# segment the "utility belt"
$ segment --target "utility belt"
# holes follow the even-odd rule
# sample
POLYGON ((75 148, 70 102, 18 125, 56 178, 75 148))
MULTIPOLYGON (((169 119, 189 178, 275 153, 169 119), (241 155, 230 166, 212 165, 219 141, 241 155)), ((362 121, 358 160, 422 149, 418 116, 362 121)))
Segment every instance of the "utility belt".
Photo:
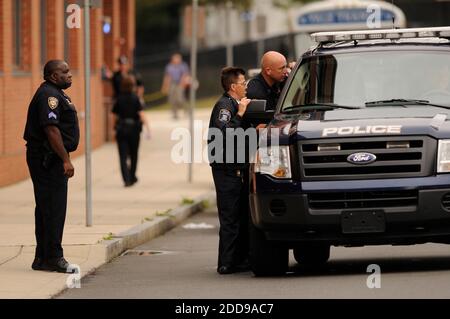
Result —
POLYGON ((121 125, 134 125, 139 124, 141 123, 136 120, 132 118, 121 118, 118 120, 118 124, 121 125))
POLYGON ((30 156, 36 159, 39 159, 43 168, 47 170, 51 168, 59 159, 60 162, 60 159, 58 155, 54 152, 50 146, 48 141, 44 141, 43 143, 39 144, 33 144, 27 143, 27 156, 30 156))
POLYGON ((142 124, 140 120, 138 120, 131 118, 119 118, 117 122, 115 127, 116 133, 120 134, 121 135, 125 135, 134 134, 134 132, 140 131, 142 127, 142 124))

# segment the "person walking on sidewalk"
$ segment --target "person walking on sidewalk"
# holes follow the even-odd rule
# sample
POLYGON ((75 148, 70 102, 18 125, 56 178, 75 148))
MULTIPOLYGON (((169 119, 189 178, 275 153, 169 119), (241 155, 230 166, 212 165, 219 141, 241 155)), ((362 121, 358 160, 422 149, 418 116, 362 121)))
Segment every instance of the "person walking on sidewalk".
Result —
POLYGON ((228 274, 249 269, 248 260, 248 220, 249 216, 248 203, 248 161, 241 163, 235 159, 243 154, 236 154, 242 151, 246 152, 246 149, 239 148, 234 142, 234 149, 226 149, 227 142, 227 135, 233 136, 236 129, 246 129, 243 118, 250 100, 246 98, 246 89, 245 72, 242 68, 229 67, 222 69, 221 78, 222 86, 225 92, 215 105, 210 118, 208 138, 209 158, 216 191, 218 212, 220 225, 219 236, 219 251, 217 273, 222 274, 228 274), (222 141, 215 140, 222 139, 222 141))
POLYGON ((186 100, 186 90, 191 84, 191 80, 189 67, 182 59, 182 54, 176 53, 172 55, 169 65, 168 63, 166 67, 161 90, 162 94, 168 94, 169 105, 170 104, 172 108, 172 113, 173 119, 178 120, 178 110, 182 109, 186 112, 185 108, 186 100))
POLYGON ((120 94, 117 98, 112 111, 115 115, 115 126, 120 162, 121 172, 125 187, 133 186, 138 181, 136 173, 140 140, 140 134, 142 130, 142 124, 145 125, 147 139, 149 138, 150 130, 139 98, 135 92, 135 81, 133 77, 129 76, 122 79, 120 94), (127 163, 129 159, 130 164, 127 163))
POLYGON ((64 258, 62 245, 63 231, 65 222, 67 202, 68 179, 74 176, 74 168, 70 160, 69 153, 77 149, 79 142, 79 127, 76 109, 71 100, 63 91, 72 85, 72 76, 68 64, 61 60, 49 60, 44 67, 44 81, 38 88, 29 106, 24 135, 27 149, 26 158, 34 189, 34 195, 36 204, 35 213, 35 233, 37 245, 32 269, 62 272, 72 272, 70 265, 64 258))

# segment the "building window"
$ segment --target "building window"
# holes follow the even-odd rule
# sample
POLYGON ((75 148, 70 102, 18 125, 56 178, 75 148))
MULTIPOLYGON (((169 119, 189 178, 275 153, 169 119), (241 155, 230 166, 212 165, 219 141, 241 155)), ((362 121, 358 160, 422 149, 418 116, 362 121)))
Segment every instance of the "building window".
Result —
POLYGON ((40 49, 41 57, 41 64, 44 66, 47 60, 47 0, 41 0, 40 9, 40 23, 41 45, 41 51, 40 49))
POLYGON ((21 6, 21 0, 14 0, 12 9, 13 9, 12 15, 13 27, 12 25, 13 37, 12 36, 13 44, 13 63, 16 68, 21 68, 21 57, 22 51, 21 53, 22 31, 21 6))

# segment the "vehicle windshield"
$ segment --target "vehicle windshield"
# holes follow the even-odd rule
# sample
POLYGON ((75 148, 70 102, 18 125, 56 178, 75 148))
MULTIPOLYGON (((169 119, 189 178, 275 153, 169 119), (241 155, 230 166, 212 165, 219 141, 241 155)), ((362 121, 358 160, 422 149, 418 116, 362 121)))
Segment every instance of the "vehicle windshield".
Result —
POLYGON ((433 104, 450 106, 450 55, 446 53, 424 51, 406 52, 399 52, 383 51, 376 52, 345 53, 312 57, 303 59, 290 86, 282 105, 281 111, 309 105, 330 104, 352 107, 365 107, 367 102, 395 100, 423 100, 433 104))

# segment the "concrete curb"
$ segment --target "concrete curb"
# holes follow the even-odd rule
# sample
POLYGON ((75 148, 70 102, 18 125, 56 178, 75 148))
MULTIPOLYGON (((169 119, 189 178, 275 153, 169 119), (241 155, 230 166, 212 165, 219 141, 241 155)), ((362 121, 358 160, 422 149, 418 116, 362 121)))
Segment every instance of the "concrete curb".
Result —
MULTIPOLYGON (((202 211, 208 207, 215 205, 216 201, 216 193, 212 191, 195 198, 192 204, 181 206, 166 213, 162 216, 156 216, 154 220, 137 225, 123 232, 112 236, 112 240, 101 240, 95 247, 95 255, 103 254, 102 262, 98 263, 89 267, 88 271, 82 273, 79 280, 93 273, 100 267, 104 265, 128 250, 138 246, 165 233, 174 228, 191 216, 202 211)), ((49 297, 56 298, 69 288, 65 287, 49 297)))
POLYGON ((215 205, 215 191, 210 192, 202 195, 195 199, 192 204, 178 207, 170 211, 163 213, 163 216, 157 216, 152 220, 133 227, 121 233, 114 235, 112 240, 104 240, 99 243, 105 245, 106 245, 105 260, 106 263, 120 255, 127 250, 138 246, 165 233, 178 225, 192 215, 205 209, 205 202, 209 205, 215 205))

